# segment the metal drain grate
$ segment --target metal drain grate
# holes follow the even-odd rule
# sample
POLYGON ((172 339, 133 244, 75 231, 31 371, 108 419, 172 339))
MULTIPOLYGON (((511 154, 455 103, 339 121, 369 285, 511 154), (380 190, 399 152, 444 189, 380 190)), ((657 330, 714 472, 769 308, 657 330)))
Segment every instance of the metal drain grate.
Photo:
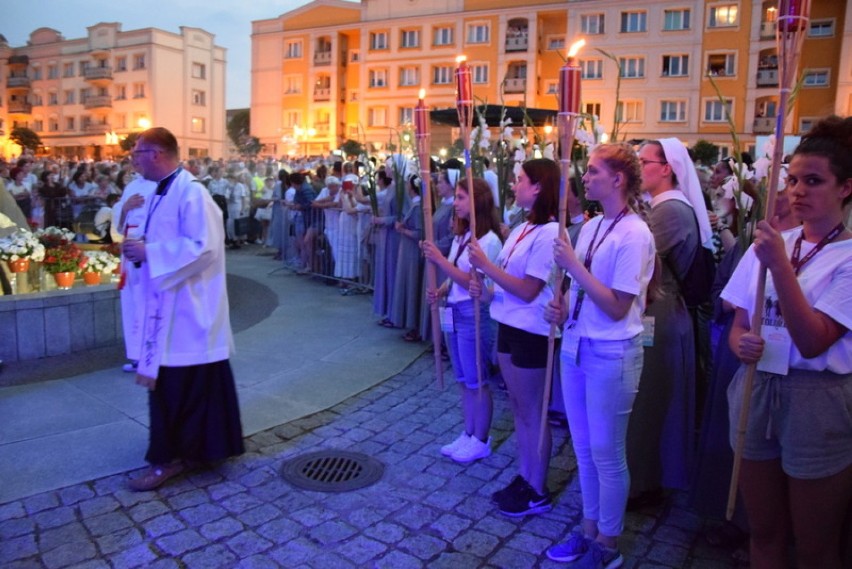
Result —
POLYGON ((381 479, 385 466, 377 460, 363 454, 338 450, 326 450, 300 455, 285 462, 282 468, 282 477, 289 483, 302 489, 327 492, 344 492, 358 489, 371 485, 381 479))

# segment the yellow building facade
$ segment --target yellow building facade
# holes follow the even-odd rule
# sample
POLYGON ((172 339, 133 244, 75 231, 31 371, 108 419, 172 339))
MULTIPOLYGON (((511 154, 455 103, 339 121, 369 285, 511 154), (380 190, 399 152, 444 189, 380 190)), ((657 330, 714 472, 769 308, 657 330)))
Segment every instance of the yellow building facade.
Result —
MULTIPOLYGON (((629 0, 582 0, 550 2, 523 0, 364 0, 358 3, 339 0, 317 0, 273 19, 252 22, 252 131, 273 155, 322 155, 348 139, 359 140, 379 149, 395 144, 410 127, 419 89, 425 89, 427 105, 434 109, 451 108, 455 105, 453 72, 457 55, 465 55, 472 70, 474 96, 482 103, 555 110, 558 73, 569 45, 582 37, 587 43, 581 55, 583 111, 596 115, 609 133, 618 122, 620 140, 677 136, 691 144, 702 137, 730 149, 731 142, 725 109, 729 109, 739 135, 747 146, 772 131, 778 98, 774 2, 758 0, 657 0, 642 4, 629 0)), ((802 87, 787 121, 787 133, 802 133, 818 118, 832 113, 849 114, 852 94, 848 7, 845 0, 813 0, 811 19, 801 59, 802 87)), ((433 129, 433 147, 449 144, 456 133, 441 128, 433 129)))
POLYGON ((215 45, 213 35, 199 28, 182 27, 179 34, 152 28, 122 31, 120 23, 100 23, 90 27, 85 38, 67 40, 55 29, 41 28, 32 32, 26 46, 12 47, 0 38, 0 150, 8 159, 21 150, 9 140, 9 134, 15 126, 24 126, 36 132, 42 140, 44 154, 72 159, 102 159, 125 154, 119 147, 120 139, 151 126, 164 126, 176 134, 183 157, 223 156, 225 151, 225 49, 215 45))

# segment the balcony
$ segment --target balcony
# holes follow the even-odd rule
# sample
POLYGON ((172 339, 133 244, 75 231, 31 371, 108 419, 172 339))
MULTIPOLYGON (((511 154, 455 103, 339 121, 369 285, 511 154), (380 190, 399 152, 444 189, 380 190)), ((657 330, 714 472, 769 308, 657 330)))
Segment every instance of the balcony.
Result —
POLYGON ((101 123, 88 123, 83 126, 84 131, 89 134, 104 134, 111 131, 111 128, 109 124, 101 123))
POLYGON ((316 136, 328 136, 330 129, 330 123, 327 122, 323 123, 317 123, 314 125, 316 132, 316 136))
POLYGON ((526 78, 519 78, 507 78, 505 82, 504 93, 524 93, 526 89, 526 78))
POLYGON ((774 39, 776 34, 776 22, 772 21, 765 21, 761 23, 760 35, 761 40, 774 39))
POLYGON ((756 82, 758 87, 774 87, 778 86, 778 68, 764 68, 762 69, 758 69, 756 82))
POLYGON ((13 55, 8 58, 9 65, 29 65, 29 59, 28 55, 13 55))
POLYGON ((10 101, 8 104, 9 113, 14 114, 32 114, 32 104, 27 102, 17 101, 10 101))
POLYGON ((30 78, 26 76, 9 76, 7 79, 7 87, 12 88, 30 88, 31 84, 30 78))
POLYGON ((770 134, 774 133, 776 120, 775 117, 755 117, 753 125, 753 134, 770 134))
POLYGON ((108 95, 103 96, 89 96, 84 102, 84 108, 87 109, 112 108, 112 97, 108 95))
POLYGON ((330 101, 330 93, 331 89, 328 87, 318 87, 314 89, 313 98, 314 101, 330 101))
POLYGON ((332 56, 332 52, 330 51, 319 51, 315 52, 313 62, 315 66, 326 66, 331 65, 332 56))
POLYGON ((528 33, 520 33, 512 36, 507 36, 505 44, 505 52, 523 52, 528 50, 528 33))
POLYGON ((90 67, 86 69, 85 68, 84 77, 87 81, 110 81, 113 79, 112 74, 112 67, 90 67))

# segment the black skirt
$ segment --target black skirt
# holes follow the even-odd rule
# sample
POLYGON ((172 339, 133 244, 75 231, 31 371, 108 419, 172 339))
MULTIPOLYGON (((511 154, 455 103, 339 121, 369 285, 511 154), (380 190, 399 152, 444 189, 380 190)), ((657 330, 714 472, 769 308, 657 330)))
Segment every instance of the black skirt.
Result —
POLYGON ((145 458, 150 464, 163 464, 179 459, 208 462, 220 460, 244 453, 239 407, 233 374, 228 359, 219 362, 181 367, 160 367, 155 390, 149 393, 150 431, 150 443, 145 458))

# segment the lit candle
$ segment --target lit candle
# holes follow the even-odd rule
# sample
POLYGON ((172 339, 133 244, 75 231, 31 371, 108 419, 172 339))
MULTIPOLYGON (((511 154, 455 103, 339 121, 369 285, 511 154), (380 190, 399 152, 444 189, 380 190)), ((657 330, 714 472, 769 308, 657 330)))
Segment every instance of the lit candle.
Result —
POLYGON ((417 137, 423 137, 429 135, 429 111, 424 102, 425 94, 425 90, 421 89, 419 93, 419 99, 414 111, 414 119, 416 134, 417 137))
POLYGON ((580 90, 581 80, 581 68, 577 59, 576 55, 580 48, 585 44, 585 40, 580 40, 572 45, 568 55, 568 59, 565 65, 560 69, 559 82, 559 113, 579 113, 581 92, 580 90))
POLYGON ((459 56, 457 59, 458 66, 455 72, 456 80, 456 99, 458 108, 467 107, 472 107, 473 102, 472 87, 472 78, 470 69, 466 62, 466 56, 459 56))
POLYGON ((781 32, 790 32, 799 31, 803 29, 807 21, 809 9, 810 0, 780 0, 778 14, 777 23, 781 32))

